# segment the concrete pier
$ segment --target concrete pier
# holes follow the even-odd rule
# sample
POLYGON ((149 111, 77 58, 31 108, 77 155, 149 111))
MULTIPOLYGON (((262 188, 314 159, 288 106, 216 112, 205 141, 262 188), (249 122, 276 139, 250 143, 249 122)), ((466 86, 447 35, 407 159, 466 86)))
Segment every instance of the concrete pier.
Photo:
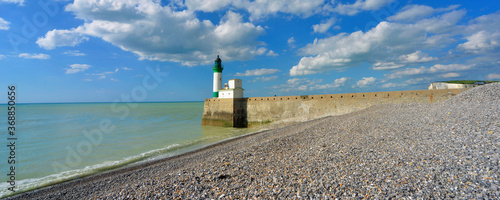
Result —
POLYGON ((468 89, 444 89, 442 90, 424 90, 404 91, 382 92, 356 93, 317 95, 287 96, 267 97, 254 97, 229 99, 213 98, 205 100, 202 121, 202 125, 224 126, 231 127, 247 127, 256 124, 281 121, 303 121, 331 115, 340 115, 364 109, 374 105, 385 104, 412 103, 439 103, 468 89))

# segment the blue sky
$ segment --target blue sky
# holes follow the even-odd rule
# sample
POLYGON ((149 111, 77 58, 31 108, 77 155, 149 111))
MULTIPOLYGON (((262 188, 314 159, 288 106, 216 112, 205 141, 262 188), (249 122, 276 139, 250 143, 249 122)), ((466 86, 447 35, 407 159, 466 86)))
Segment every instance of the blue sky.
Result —
POLYGON ((0 86, 16 85, 18 102, 25 103, 54 102, 186 101, 201 101, 212 96, 212 62, 219 54, 224 64, 223 81, 235 78, 242 79, 246 97, 281 95, 295 95, 427 89, 429 82, 462 79, 500 80, 500 2, 496 0, 475 1, 347 0, 312 0, 308 1, 294 0, 259 1, 241 0, 177 0, 169 1, 147 0, 91 0, 87 1, 15 0, 0 0, 0 86))

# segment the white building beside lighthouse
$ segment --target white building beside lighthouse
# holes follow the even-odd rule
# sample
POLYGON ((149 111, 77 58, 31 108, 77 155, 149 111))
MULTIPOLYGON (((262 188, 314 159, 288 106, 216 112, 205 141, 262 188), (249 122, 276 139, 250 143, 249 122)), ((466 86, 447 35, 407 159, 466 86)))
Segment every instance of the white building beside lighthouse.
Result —
POLYGON ((243 94, 242 81, 241 79, 232 79, 227 82, 229 83, 226 83, 224 88, 222 88, 222 71, 223 69, 221 64, 221 60, 218 55, 217 57, 214 64, 213 70, 214 74, 213 83, 213 98, 243 98, 243 94))
POLYGON ((219 90, 219 98, 243 98, 243 94, 242 81, 241 79, 233 79, 229 80, 225 87, 223 89, 219 90))

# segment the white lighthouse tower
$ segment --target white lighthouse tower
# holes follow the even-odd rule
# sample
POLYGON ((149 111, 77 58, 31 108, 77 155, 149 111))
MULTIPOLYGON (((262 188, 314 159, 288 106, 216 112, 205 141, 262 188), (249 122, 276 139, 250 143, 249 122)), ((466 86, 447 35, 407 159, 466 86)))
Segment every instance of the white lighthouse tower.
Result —
POLYGON ((221 64, 221 60, 219 57, 219 55, 217 55, 217 57, 215 60, 213 70, 214 74, 213 78, 213 98, 218 98, 219 96, 219 90, 223 89, 222 88, 222 73, 223 69, 221 64))

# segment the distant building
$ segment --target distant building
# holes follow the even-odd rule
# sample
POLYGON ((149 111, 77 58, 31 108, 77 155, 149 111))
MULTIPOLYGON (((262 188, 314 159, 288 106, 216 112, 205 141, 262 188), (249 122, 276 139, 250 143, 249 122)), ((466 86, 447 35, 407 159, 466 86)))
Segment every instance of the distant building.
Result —
POLYGON ((436 83, 431 83, 428 89, 430 90, 439 89, 457 89, 468 88, 472 88, 476 86, 475 84, 464 84, 452 83, 438 82, 434 82, 436 83))
POLYGON ((243 94, 242 81, 241 79, 232 79, 227 82, 229 83, 226 83, 224 88, 222 88, 222 73, 223 69, 222 67, 221 60, 218 55, 215 61, 213 69, 214 74, 213 91, 213 98, 243 98, 243 94))

